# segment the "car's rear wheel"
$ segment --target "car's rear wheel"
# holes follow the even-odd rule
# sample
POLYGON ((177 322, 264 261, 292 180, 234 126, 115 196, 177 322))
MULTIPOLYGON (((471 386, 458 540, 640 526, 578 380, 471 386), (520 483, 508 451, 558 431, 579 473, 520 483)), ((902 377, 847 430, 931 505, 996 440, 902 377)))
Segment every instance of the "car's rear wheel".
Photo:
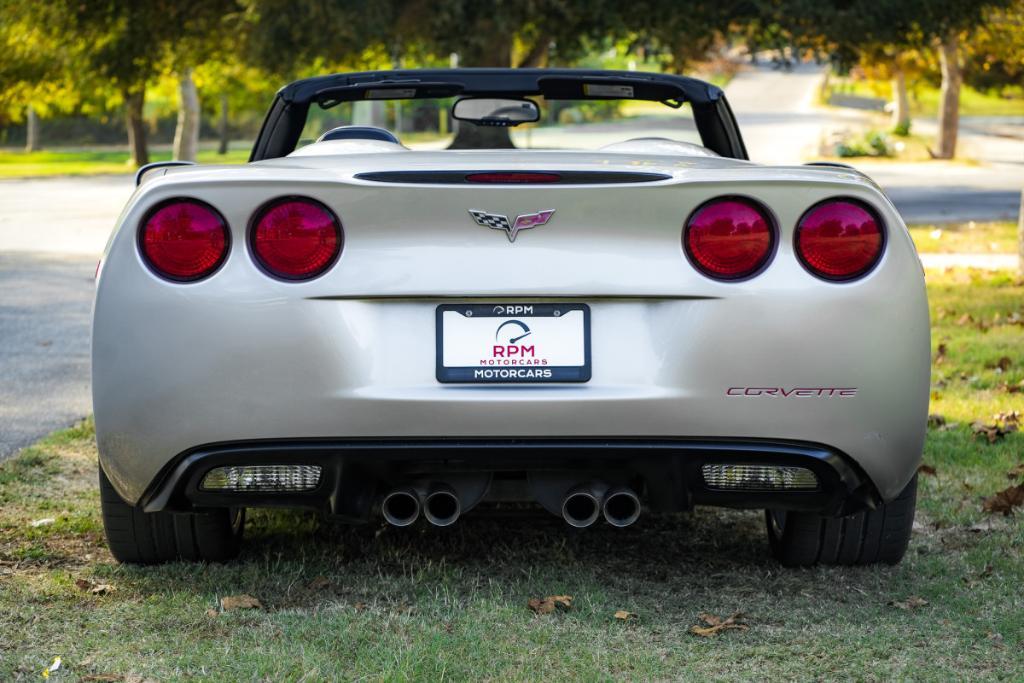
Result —
POLYGON ((178 560, 199 561, 226 561, 238 555, 244 524, 244 508, 210 510, 198 513, 144 512, 141 507, 133 506, 121 499, 104 472, 100 467, 99 476, 102 514, 108 546, 113 556, 122 563, 153 564, 178 560))
POLYGON ((844 565, 896 564, 902 559, 907 548, 913 523, 916 504, 917 480, 916 474, 898 497, 886 504, 845 517, 825 517, 808 513, 774 510, 766 510, 767 531, 773 555, 785 566, 844 565))

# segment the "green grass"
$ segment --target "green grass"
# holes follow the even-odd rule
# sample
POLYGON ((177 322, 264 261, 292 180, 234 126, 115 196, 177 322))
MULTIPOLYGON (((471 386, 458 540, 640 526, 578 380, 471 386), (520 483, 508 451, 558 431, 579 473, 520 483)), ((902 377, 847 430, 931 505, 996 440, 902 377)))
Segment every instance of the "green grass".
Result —
POLYGON ((690 515, 649 515, 627 531, 600 526, 577 533, 549 515, 509 521, 471 513, 452 528, 347 528, 295 513, 253 513, 240 560, 226 565, 118 566, 104 548, 98 510, 92 424, 57 433, 0 467, 0 680, 35 679, 59 655, 64 663, 57 680, 109 675, 167 680, 516 680, 821 679, 1020 680, 1024 635, 1024 510, 1010 519, 983 514, 980 499, 1007 486, 1006 471, 1023 460, 1024 435, 1014 433, 992 445, 972 437, 968 424, 999 411, 1024 410, 1024 394, 1008 391, 1024 377, 1024 326, 1004 323, 1013 310, 1024 314, 1024 285, 1004 274, 928 272, 934 330, 933 349, 945 351, 933 372, 933 411, 960 426, 929 432, 925 459, 938 473, 921 479, 918 522, 905 562, 895 567, 786 570, 769 561, 759 513, 701 509, 690 515), (688 633, 702 611, 724 616, 741 611, 750 629, 703 639, 688 633), (540 617, 527 610, 527 600, 554 594, 574 595, 572 610, 540 617), (252 594, 264 604, 263 610, 217 612, 219 597, 252 594), (76 578, 115 586, 111 594, 94 595, 75 586, 76 578), (888 603, 921 596, 929 604, 905 611, 888 603), (614 620, 616 610, 635 612, 636 621, 614 620), (1012 359, 1004 373, 994 370, 1003 355, 1012 359), (56 523, 32 527, 42 517, 56 523))
MULTIPOLYGON (((960 108, 960 116, 1024 116, 1024 89, 1016 88, 1011 97, 1002 97, 998 94, 979 91, 965 85, 961 89, 960 108)), ((864 79, 852 80, 833 77, 830 83, 831 92, 890 100, 892 96, 891 86, 888 81, 883 81, 864 79)), ((918 116, 937 117, 940 93, 939 88, 922 83, 910 89, 911 114, 918 116)))
POLYGON ((914 225, 909 226, 912 238, 918 251, 922 253, 1016 253, 1018 248, 1018 227, 1016 223, 1007 221, 995 222, 972 222, 937 225, 932 224, 914 225))
MULTIPOLYGON (((135 167, 130 164, 128 151, 110 150, 70 150, 66 151, 44 151, 28 153, 13 151, 0 151, 0 178, 19 178, 70 175, 93 175, 134 173, 135 167)), ((204 164, 238 164, 248 161, 249 153, 247 149, 230 149, 225 155, 220 155, 213 149, 200 149, 197 161, 204 164)), ((165 161, 173 158, 169 150, 151 150, 150 161, 165 161)))

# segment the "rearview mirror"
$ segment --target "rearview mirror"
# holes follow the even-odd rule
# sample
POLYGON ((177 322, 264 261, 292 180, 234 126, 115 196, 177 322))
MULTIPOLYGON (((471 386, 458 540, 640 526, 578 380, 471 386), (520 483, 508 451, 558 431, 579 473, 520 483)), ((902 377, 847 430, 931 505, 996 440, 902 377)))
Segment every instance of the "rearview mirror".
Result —
POLYGON ((540 113, 537 104, 527 99, 479 98, 464 98, 457 101, 452 108, 452 115, 456 120, 472 122, 477 125, 507 127, 540 120, 540 113))

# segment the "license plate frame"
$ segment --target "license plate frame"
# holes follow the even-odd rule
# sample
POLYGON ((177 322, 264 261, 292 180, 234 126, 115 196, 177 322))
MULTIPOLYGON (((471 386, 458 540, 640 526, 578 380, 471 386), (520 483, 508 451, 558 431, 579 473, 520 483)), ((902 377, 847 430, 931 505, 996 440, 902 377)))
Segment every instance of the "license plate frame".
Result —
MULTIPOLYGON (((441 383, 486 384, 519 384, 584 383, 592 379, 590 306, 583 303, 516 303, 458 304, 441 304, 436 307, 436 380, 441 383), (578 320, 581 314, 582 364, 499 365, 445 365, 445 313, 453 313, 464 319, 497 321, 504 318, 503 326, 515 321, 519 322, 511 328, 519 333, 524 328, 532 336, 537 328, 549 333, 554 331, 554 320, 559 318, 562 328, 555 336, 569 333, 569 320, 578 320), (542 322, 534 327, 529 327, 530 320, 542 322)), ((579 348, 557 349, 556 359, 578 354, 579 348)), ((484 325, 477 322, 476 327, 486 329, 484 325)), ((449 321, 459 320, 449 316, 449 321)))

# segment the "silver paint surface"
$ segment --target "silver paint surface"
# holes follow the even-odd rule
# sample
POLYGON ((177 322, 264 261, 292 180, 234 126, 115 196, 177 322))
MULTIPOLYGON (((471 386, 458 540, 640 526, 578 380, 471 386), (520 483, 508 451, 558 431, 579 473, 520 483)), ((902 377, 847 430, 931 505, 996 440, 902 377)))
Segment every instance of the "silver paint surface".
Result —
POLYGON ((856 170, 765 166, 725 159, 598 152, 494 151, 310 153, 238 167, 192 167, 149 176, 130 201, 107 247, 97 288, 93 327, 93 395, 100 459, 120 495, 135 503, 166 463, 187 449, 221 441, 318 437, 747 437, 812 441, 839 449, 857 461, 887 499, 896 495, 911 477, 921 458, 929 393, 929 323, 923 272, 903 222, 876 185, 856 170), (435 379, 435 306, 453 301, 515 303, 562 301, 591 305, 593 380, 579 385, 440 385, 435 379), (345 249, 334 268, 313 281, 294 283, 272 280, 257 269, 247 248, 246 225, 261 203, 285 195, 305 195, 326 203, 342 218, 345 249), (717 283, 695 271, 682 253, 681 232, 686 215, 707 199, 724 194, 750 196, 770 208, 780 229, 777 253, 764 271, 745 282, 717 283), (232 227, 232 250, 223 267, 207 280, 185 285, 163 281, 146 268, 137 250, 137 223, 150 205, 173 196, 195 197, 214 205, 232 227), (834 195, 860 198, 878 209, 888 228, 887 248, 878 266, 864 279, 842 285, 816 279, 799 265, 793 252, 793 226, 808 206, 834 195), (630 185, 572 186, 431 185, 375 184, 352 177, 365 171, 491 169, 649 171, 671 174, 671 180, 630 185), (473 206, 512 216, 547 207, 557 208, 557 219, 540 229, 523 231, 513 245, 498 231, 481 229, 465 213, 473 206), (854 396, 731 396, 730 387, 853 387, 854 396))

